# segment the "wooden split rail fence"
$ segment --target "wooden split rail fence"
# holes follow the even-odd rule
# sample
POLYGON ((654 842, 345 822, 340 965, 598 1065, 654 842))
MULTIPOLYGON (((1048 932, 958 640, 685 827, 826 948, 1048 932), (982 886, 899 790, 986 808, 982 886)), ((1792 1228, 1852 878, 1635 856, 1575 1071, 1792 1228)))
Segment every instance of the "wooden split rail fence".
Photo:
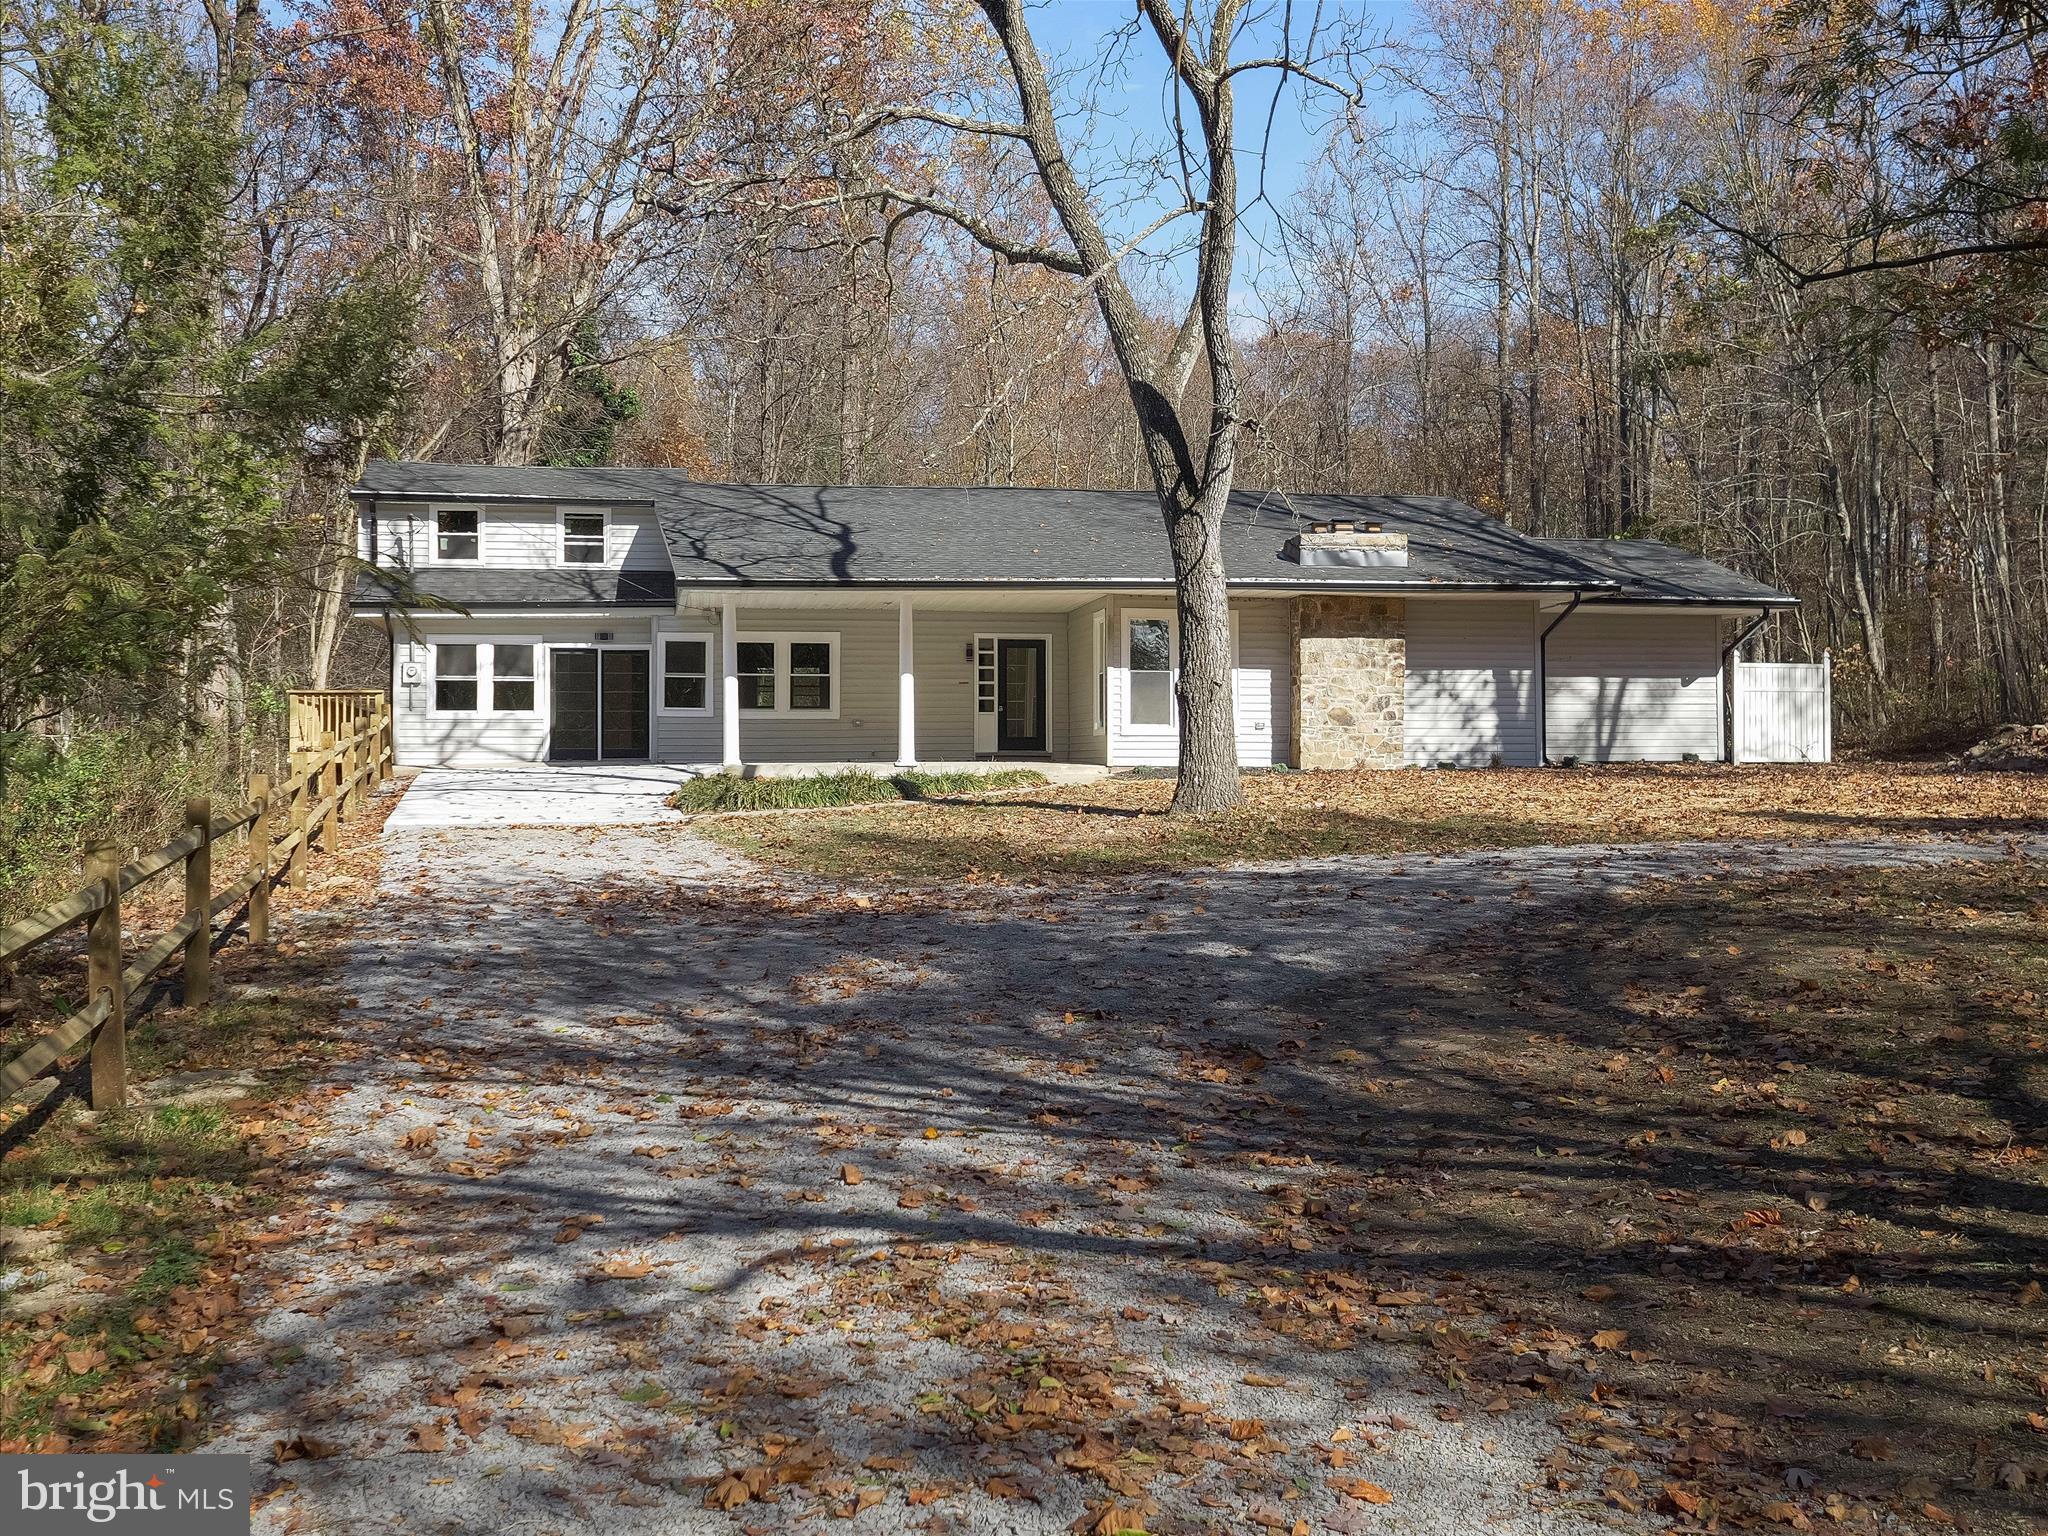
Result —
POLYGON ((187 800, 183 835, 125 864, 116 845, 103 839, 85 852, 83 885, 68 896, 0 930, 1 966, 77 924, 87 924, 85 1005, 0 1069, 0 1100, 4 1102, 68 1054, 91 1041, 90 1098, 94 1110, 120 1106, 126 1099, 126 1022, 128 1007, 158 970, 181 951, 184 1001, 198 1007, 210 1000, 213 920, 247 902, 248 940, 259 947, 269 941, 269 893, 279 874, 294 891, 304 888, 309 853, 332 851, 336 826, 363 813, 366 793, 391 776, 395 765, 389 706, 381 693, 359 693, 349 718, 336 720, 330 710, 316 745, 303 745, 295 728, 288 779, 274 787, 264 773, 251 774, 245 807, 216 817, 207 796, 187 800), (122 897, 181 865, 184 885, 183 918, 128 960, 122 921, 122 897), (221 890, 214 890, 214 848, 223 840, 246 830, 246 870, 221 890))

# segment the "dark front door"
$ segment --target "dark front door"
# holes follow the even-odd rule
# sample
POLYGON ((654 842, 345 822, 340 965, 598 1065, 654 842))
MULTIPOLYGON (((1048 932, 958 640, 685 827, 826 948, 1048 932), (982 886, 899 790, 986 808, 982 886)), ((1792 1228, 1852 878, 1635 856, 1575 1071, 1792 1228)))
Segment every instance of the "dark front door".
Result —
POLYGON ((997 752, 1042 752, 1046 750, 1046 643, 1042 640, 997 640, 997 752))
POLYGON ((552 700, 551 761, 575 762, 648 757, 649 753, 648 693, 650 660, 646 651, 618 649, 559 649, 551 652, 552 700))

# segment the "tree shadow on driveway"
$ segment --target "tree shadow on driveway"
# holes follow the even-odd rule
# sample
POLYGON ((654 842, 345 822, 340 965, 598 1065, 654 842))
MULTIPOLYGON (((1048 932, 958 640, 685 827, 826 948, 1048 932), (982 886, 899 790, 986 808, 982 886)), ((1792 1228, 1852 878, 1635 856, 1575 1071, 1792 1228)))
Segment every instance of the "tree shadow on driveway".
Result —
POLYGON ((771 1526, 879 1499, 992 1529, 1133 1518, 1167 1531, 1215 1518, 1421 1530, 1573 1530, 1616 1518, 1752 1516, 1783 1503, 1811 1521, 1958 1502, 1987 1527, 2026 1508, 2024 1418, 2041 1334, 2017 1303, 2041 1235, 2038 1112, 2024 1040, 1967 1022, 1997 957, 1952 965, 1971 928, 1929 927, 1915 905, 1964 880, 1994 949, 2039 941, 2040 895, 2025 864, 1887 876, 1901 904, 1837 911, 1830 875, 1626 890, 1708 856, 1585 850, 1238 871, 1035 894, 994 886, 936 896, 630 882, 465 896, 457 870, 427 902, 398 902, 351 971, 379 1060, 337 1086, 321 1209, 271 1281, 271 1366, 230 1378, 229 1435, 253 1444, 292 1424, 369 1459, 285 1464, 323 1509, 447 1521, 488 1506, 625 1529, 719 1506, 771 1526), (412 1447, 464 1457, 444 1485, 383 1459, 412 1447), (1763 1011, 1810 969, 1795 1015, 1763 1011), (1900 976, 1901 999, 1846 996, 1900 976))

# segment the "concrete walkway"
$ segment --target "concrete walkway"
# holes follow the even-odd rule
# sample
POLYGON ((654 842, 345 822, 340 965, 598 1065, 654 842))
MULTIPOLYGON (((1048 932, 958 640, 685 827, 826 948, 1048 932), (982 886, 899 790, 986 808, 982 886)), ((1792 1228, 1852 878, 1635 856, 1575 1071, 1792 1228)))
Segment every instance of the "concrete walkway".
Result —
POLYGON ((387 824, 387 834, 406 834, 437 829, 535 826, 651 825, 682 819, 663 802, 687 774, 685 769, 668 765, 633 764, 593 765, 510 766, 502 768, 431 768, 419 770, 387 824))
MULTIPOLYGON (((570 826, 643 826, 679 822, 683 815, 666 807, 665 799, 684 780, 718 772, 714 765, 623 763, 579 765, 540 764, 482 768, 427 768, 418 771, 388 823, 390 833, 407 834, 447 829, 570 826)), ((930 772, 984 772, 1014 765, 1035 768, 1056 784, 1088 783, 1106 776, 1109 770, 1092 764, 963 762, 922 764, 930 772)), ((868 762, 762 764, 747 770, 768 777, 790 777, 816 773, 864 772, 887 776, 895 771, 892 765, 868 762)))

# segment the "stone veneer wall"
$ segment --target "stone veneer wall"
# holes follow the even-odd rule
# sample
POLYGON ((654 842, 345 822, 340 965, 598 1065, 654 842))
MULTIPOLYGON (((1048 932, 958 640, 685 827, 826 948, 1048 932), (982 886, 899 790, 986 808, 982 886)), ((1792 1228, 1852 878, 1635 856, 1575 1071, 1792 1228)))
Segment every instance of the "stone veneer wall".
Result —
POLYGON ((1293 607, 1294 737, 1296 764, 1302 768, 1394 768, 1405 762, 1405 600, 1397 598, 1333 595, 1296 597, 1293 607))

